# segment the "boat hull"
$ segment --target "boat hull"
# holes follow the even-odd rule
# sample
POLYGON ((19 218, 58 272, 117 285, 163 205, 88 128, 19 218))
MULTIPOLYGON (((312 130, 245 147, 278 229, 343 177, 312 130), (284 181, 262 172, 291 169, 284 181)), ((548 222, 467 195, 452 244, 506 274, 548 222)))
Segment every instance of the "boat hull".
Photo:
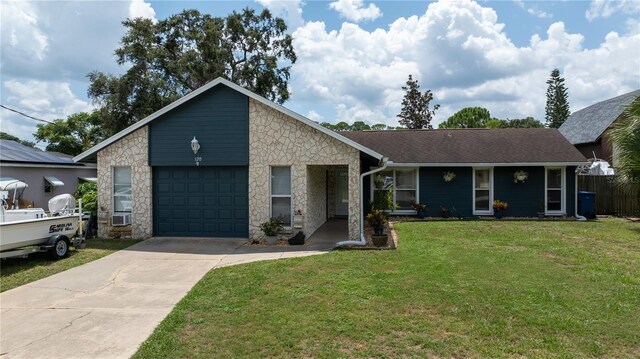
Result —
POLYGON ((51 217, 10 222, 0 223, 0 251, 4 251, 29 246, 46 244, 51 237, 58 235, 63 235, 69 238, 73 237, 77 232, 80 221, 80 214, 76 214, 67 216, 51 217))

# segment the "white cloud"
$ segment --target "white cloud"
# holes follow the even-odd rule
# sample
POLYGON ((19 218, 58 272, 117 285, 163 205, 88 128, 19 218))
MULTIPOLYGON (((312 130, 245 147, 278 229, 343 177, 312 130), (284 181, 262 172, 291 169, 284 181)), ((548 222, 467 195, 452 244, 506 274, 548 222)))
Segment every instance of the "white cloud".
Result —
POLYGON ((129 18, 136 18, 140 17, 150 19, 154 21, 158 21, 155 16, 156 14, 150 3, 147 3, 143 0, 131 0, 129 7, 129 18))
POLYGON ((288 31, 292 31, 305 24, 302 16, 302 0, 254 0, 262 6, 268 9, 276 16, 284 19, 288 27, 288 31))
POLYGON ((530 14, 540 18, 552 18, 552 15, 546 12, 536 9, 532 8, 528 8, 527 11, 530 14))
MULTIPOLYGON (((76 97, 71 90, 69 83, 54 81, 45 81, 29 80, 25 81, 7 80, 2 83, 4 100, 4 105, 38 118, 50 121, 66 117, 74 113, 91 111, 93 107, 90 103, 76 97)), ((32 134, 36 131, 36 125, 40 123, 4 109, 2 109, 2 131, 7 132, 22 139, 33 140, 32 134)))
POLYGON ((311 111, 308 111, 305 117, 315 122, 321 122, 323 118, 323 116, 313 110, 309 110, 311 111))
POLYGON ((437 112, 435 124, 440 122, 459 109, 469 106, 487 107, 495 117, 508 118, 532 116, 543 121, 546 83, 552 69, 557 67, 563 72, 569 91, 571 106, 574 111, 590 104, 640 87, 640 35, 609 33, 597 49, 584 49, 584 36, 568 32, 561 21, 550 25, 545 35, 534 35, 529 45, 518 47, 509 39, 493 10, 470 1, 444 2, 431 3, 423 15, 397 19, 386 28, 367 31, 355 24, 345 22, 339 30, 327 31, 323 22, 310 22, 293 33, 298 60, 292 71, 292 87, 295 100, 309 103, 310 107, 333 108, 335 119, 325 112, 325 120, 350 122, 361 120, 370 123, 382 122, 395 126, 403 94, 401 89, 410 73, 418 79, 422 90, 431 89, 436 97, 432 104, 439 103, 443 107, 437 112))
POLYGON ((600 17, 607 18, 618 11, 628 15, 636 15, 640 14, 640 1, 636 0, 592 0, 589 8, 585 14, 586 18, 590 21, 600 17))
POLYGON ((343 17, 349 20, 356 22, 371 20, 375 20, 383 15, 380 9, 375 4, 371 3, 366 7, 364 5, 362 0, 337 0, 337 1, 330 3, 330 8, 335 10, 343 17))
POLYGON ((23 58, 23 61, 30 62, 34 60, 43 61, 47 53, 49 46, 49 39, 39 27, 39 17, 38 13, 31 3, 27 2, 22 3, 16 2, 3 2, 1 15, 2 21, 1 29, 2 33, 3 55, 7 51, 16 53, 23 58))

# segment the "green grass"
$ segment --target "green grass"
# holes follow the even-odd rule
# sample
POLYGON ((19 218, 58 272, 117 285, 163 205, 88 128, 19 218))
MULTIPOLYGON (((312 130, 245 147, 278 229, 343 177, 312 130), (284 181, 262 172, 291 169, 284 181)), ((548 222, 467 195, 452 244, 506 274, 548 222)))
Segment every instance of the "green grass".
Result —
POLYGON ((83 264, 103 257, 121 249, 128 247, 140 241, 135 239, 91 239, 86 241, 86 248, 78 250, 71 249, 68 257, 60 260, 51 260, 48 253, 40 253, 32 254, 27 258, 8 258, 0 261, 0 292, 8 290, 52 275, 83 264))
POLYGON ((617 219, 609 219, 596 222, 507 222, 493 221, 401 223, 396 225, 401 246, 395 251, 337 251, 321 256, 255 263, 213 270, 205 276, 158 327, 136 354, 136 358, 283 357, 309 358, 370 357, 551 357, 640 357, 640 224, 617 219))

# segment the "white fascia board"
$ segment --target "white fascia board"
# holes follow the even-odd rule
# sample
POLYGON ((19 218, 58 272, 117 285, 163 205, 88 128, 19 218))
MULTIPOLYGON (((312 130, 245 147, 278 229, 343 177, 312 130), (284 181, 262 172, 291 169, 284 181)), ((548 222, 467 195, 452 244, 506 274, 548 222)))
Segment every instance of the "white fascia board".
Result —
POLYGON ((526 167, 547 166, 577 166, 587 164, 587 162, 532 162, 510 163, 400 163, 394 162, 396 163, 389 164, 388 167, 515 167, 528 166, 526 167))
POLYGON ((67 165, 59 164, 61 165, 53 164, 43 164, 21 163, 0 163, 0 167, 10 167, 33 168, 58 168, 63 169, 96 170, 95 166, 92 167, 80 165, 67 165))
POLYGON ((315 129, 328 135, 379 160, 384 156, 366 147, 316 123, 292 111, 223 78, 220 77, 186 95, 121 131, 88 150, 73 158, 74 162, 79 162, 103 149, 129 134, 145 126, 151 121, 188 101, 206 91, 219 84, 225 85, 255 100, 308 125, 315 129))

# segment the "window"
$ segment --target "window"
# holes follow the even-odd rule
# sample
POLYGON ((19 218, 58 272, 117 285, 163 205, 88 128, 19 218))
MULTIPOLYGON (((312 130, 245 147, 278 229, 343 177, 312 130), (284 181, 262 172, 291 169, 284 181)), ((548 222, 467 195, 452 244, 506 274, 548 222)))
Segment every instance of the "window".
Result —
POLYGON ((131 212, 132 208, 131 185, 131 167, 113 167, 113 212, 131 212))
POLYGON ((417 179, 418 173, 417 169, 396 169, 382 171, 377 173, 372 176, 372 192, 374 203, 380 198, 384 198, 387 194, 389 189, 391 189, 392 203, 397 205, 395 212, 412 211, 411 202, 417 202, 418 197, 417 186, 417 179))
POLYGON ((493 168, 480 168, 478 169, 474 169, 473 184, 473 214, 492 214, 493 190, 493 168))
POLYGON ((291 185, 291 167, 271 167, 271 216, 279 219, 285 227, 290 227, 292 220, 291 185))
POLYGON ((44 179, 45 184, 44 185, 44 192, 47 193, 51 193, 54 191, 56 187, 60 187, 64 186, 64 183, 56 177, 52 176, 45 176, 44 179))
POLYGON ((565 173, 564 168, 546 168, 546 174, 545 178, 546 186, 546 197, 545 195, 546 211, 547 214, 565 214, 564 191, 565 173))

